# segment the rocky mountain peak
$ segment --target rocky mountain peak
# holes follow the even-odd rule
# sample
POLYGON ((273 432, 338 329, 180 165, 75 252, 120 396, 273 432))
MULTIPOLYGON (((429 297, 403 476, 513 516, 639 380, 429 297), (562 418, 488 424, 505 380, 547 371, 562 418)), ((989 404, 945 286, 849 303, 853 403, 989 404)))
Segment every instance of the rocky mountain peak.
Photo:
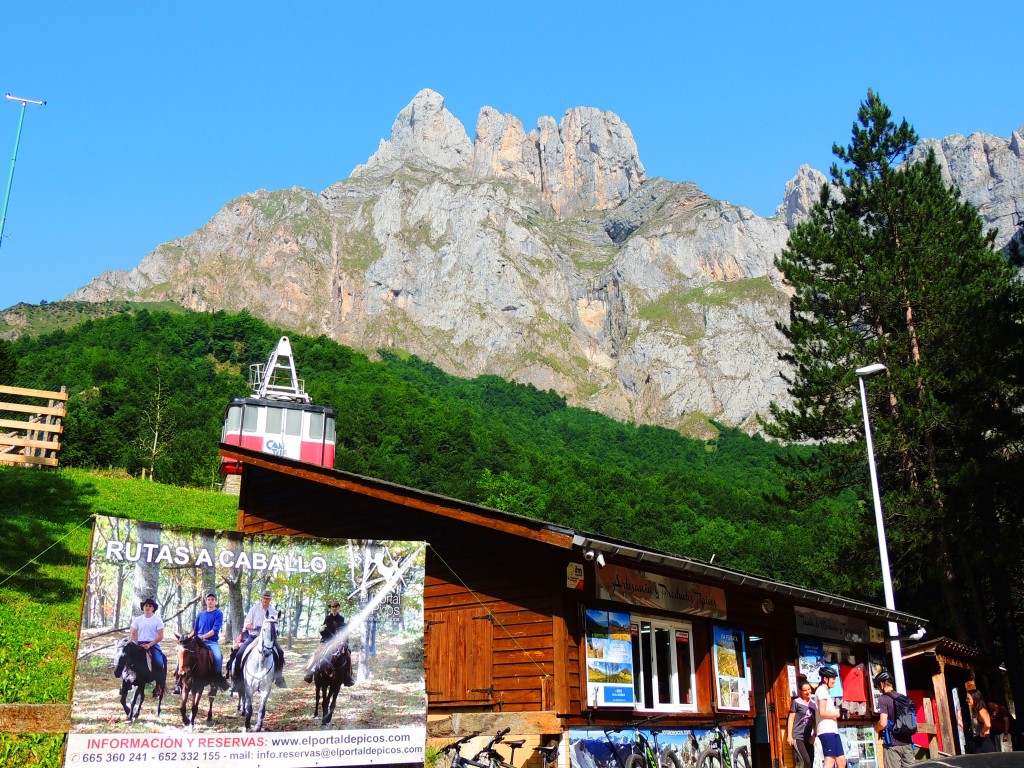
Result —
POLYGON ((960 134, 953 134, 941 139, 921 139, 907 159, 912 162, 922 160, 933 150, 945 181, 959 189, 965 199, 975 206, 987 225, 997 230, 996 245, 1000 249, 1010 241, 1024 213, 1024 161, 1021 152, 1024 141, 1024 125, 1007 139, 976 131, 965 137, 960 134))
POLYGON ((509 179, 534 187, 555 218, 562 220, 588 210, 606 210, 618 206, 643 184, 646 176, 633 135, 623 120, 615 113, 585 106, 567 110, 560 123, 548 116, 540 117, 537 127, 527 133, 520 119, 487 106, 480 110, 474 142, 470 140, 462 123, 445 109, 442 95, 425 88, 398 114, 388 140, 383 140, 372 157, 354 170, 352 176, 388 174, 407 163, 468 172, 472 180, 509 179))
POLYGON ((806 164, 802 164, 794 177, 787 182, 784 192, 783 201, 776 210, 776 215, 781 218, 788 228, 792 229, 809 218, 810 212, 814 205, 819 201, 822 186, 829 183, 828 176, 806 164))
POLYGON ((536 129, 526 133, 521 122, 512 115, 503 115, 490 107, 484 107, 478 117, 472 171, 474 179, 511 178, 535 186, 557 219, 565 219, 587 210, 606 210, 617 207, 642 185, 646 178, 635 141, 629 128, 615 113, 587 107, 568 109, 559 124, 548 115, 540 118, 536 129))
POLYGON ((378 149, 365 164, 356 167, 351 176, 377 171, 390 172, 407 162, 422 162, 444 169, 460 169, 468 166, 472 160, 473 146, 462 123, 444 107, 444 97, 432 90, 423 88, 397 116, 392 127, 390 140, 381 140, 378 149))

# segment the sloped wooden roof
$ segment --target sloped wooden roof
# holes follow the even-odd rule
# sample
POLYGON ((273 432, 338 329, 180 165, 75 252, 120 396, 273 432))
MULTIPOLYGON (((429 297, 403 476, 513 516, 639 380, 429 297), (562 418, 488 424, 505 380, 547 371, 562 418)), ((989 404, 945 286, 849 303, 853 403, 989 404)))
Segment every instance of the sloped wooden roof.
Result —
MULTIPOLYGON (((357 525, 379 517, 382 508, 416 510, 452 521, 457 521, 567 550, 585 551, 593 549, 619 561, 631 561, 640 569, 656 566, 669 572, 729 583, 770 594, 779 594, 823 610, 834 609, 896 622, 904 626, 917 628, 928 624, 926 619, 868 603, 754 575, 624 541, 585 532, 382 480, 221 443, 220 455, 293 479, 314 483, 344 498, 346 521, 357 525)), ((278 497, 276 506, 287 506, 290 490, 283 488, 278 491, 265 479, 255 481, 260 488, 249 489, 244 472, 240 510, 244 513, 248 493, 258 493, 265 504, 267 493, 278 497)), ((288 528, 298 531, 313 530, 322 518, 323 510, 288 508, 288 528)))

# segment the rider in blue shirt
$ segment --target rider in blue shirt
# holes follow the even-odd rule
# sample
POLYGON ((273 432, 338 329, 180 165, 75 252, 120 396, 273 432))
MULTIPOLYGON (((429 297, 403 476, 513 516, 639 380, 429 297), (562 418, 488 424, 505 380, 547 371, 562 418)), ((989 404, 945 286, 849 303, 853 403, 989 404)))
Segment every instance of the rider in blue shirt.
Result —
MULTIPOLYGON (((229 686, 222 673, 223 656, 219 641, 219 634, 224 618, 222 613, 217 606, 217 598, 215 593, 211 592, 205 598, 206 610, 198 614, 194 624, 193 633, 206 644, 213 654, 216 667, 216 684, 223 690, 228 690, 229 686)), ((174 692, 181 693, 177 687, 174 692)))

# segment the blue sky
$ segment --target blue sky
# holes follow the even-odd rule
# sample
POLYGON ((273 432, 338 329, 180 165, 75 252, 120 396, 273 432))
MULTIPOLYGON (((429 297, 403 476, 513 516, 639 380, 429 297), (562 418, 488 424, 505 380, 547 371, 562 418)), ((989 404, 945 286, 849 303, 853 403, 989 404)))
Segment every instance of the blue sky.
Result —
MULTIPOLYGON (((617 112, 633 130, 648 175, 695 183, 707 193, 770 216, 801 162, 827 170, 834 141, 846 143, 858 104, 871 86, 925 138, 982 131, 1005 137, 1024 123, 1019 33, 1024 20, 1017 2, 762 3, 624 2, 552 3, 188 3, 68 4, 5 2, 0 62, 0 92, 49 101, 27 111, 0 256, 0 306, 59 299, 104 270, 133 268, 156 245, 199 229, 227 202, 248 191, 299 186, 319 191, 346 177, 388 136, 394 118, 422 87, 438 90, 472 137, 478 110, 485 104, 518 116, 529 130, 543 114, 560 118, 567 108, 586 105, 617 112)), ((5 185, 20 107, 0 101, 0 183, 5 185)))

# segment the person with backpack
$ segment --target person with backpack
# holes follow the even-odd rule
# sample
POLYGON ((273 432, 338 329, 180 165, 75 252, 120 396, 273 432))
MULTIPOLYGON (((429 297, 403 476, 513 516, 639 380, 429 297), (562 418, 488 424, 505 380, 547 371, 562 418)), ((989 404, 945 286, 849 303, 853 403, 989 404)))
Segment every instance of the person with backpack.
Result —
POLYGON ((896 692, 891 674, 884 671, 875 676, 873 681, 875 688, 882 692, 877 704, 880 714, 876 728, 880 734, 883 742, 883 762, 886 768, 898 768, 911 765, 915 760, 912 736, 917 732, 915 708, 913 701, 904 694, 896 692))
POLYGON ((847 760, 838 729, 838 721, 841 714, 840 709, 836 706, 831 694, 831 689, 838 676, 836 669, 824 664, 818 671, 822 681, 815 693, 816 721, 816 732, 818 740, 821 744, 824 758, 824 768, 835 766, 846 768, 847 760))

